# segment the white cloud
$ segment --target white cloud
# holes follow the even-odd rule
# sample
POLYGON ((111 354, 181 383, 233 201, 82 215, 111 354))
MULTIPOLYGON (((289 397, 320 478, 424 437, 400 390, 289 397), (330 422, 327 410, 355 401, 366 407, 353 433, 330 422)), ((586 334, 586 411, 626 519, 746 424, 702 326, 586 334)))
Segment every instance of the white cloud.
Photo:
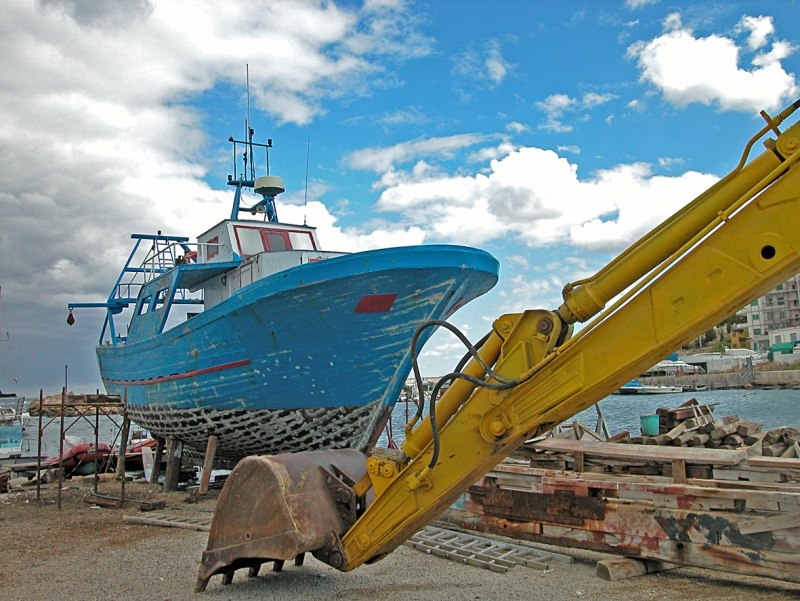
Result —
POLYGON ((625 107, 638 111, 644 110, 646 106, 645 103, 637 99, 632 99, 625 107))
POLYGON ((625 3, 628 8, 634 10, 640 8, 644 6, 658 3, 661 0, 626 0, 625 3))
POLYGON ((750 32, 748 39, 748 45, 751 50, 755 50, 762 47, 767 44, 767 38, 774 33, 774 26, 772 17, 766 16, 755 17, 749 16, 744 16, 737 25, 737 30, 742 31, 746 30, 750 32))
POLYGON ((558 151, 561 152, 568 152, 574 154, 580 154, 581 150, 580 147, 573 145, 569 145, 565 146, 558 146, 558 151))
POLYGON ((530 131, 530 127, 526 125, 514 121, 507 124, 506 127, 507 130, 512 131, 519 134, 525 132, 530 131))
POLYGON ((447 174, 428 168, 420 168, 413 172, 392 172, 392 177, 383 179, 381 183, 385 186, 377 205, 380 210, 402 213, 405 223, 419 227, 434 239, 442 239, 471 244, 481 244, 511 235, 533 248, 565 243, 592 252, 615 252, 623 249, 717 180, 713 175, 688 172, 676 177, 653 176, 648 165, 643 163, 625 164, 597 172, 592 178, 581 180, 577 178, 577 166, 549 150, 525 146, 492 163, 489 171, 472 176, 447 174))
MULTIPOLYGON (((570 125, 565 125, 561 120, 565 113, 581 109, 588 110, 606 103, 617 97, 612 94, 600 94, 592 92, 585 94, 580 100, 565 94, 554 94, 536 103, 536 107, 546 113, 547 119, 539 128, 558 133, 569 132, 574 128, 570 125)), ((577 119, 582 122, 590 119, 588 113, 577 119)))
POLYGON ((422 157, 451 157, 458 151, 486 140, 487 136, 476 134, 461 134, 445 137, 437 137, 404 142, 387 148, 367 148, 352 153, 344 160, 351 168, 381 172, 386 171, 396 165, 412 161, 422 157))
POLYGON ((514 67, 503 58, 500 44, 495 40, 489 40, 481 52, 471 49, 452 59, 454 63, 453 74, 459 76, 466 77, 473 80, 485 82, 493 88, 501 84, 514 67))
MULTIPOLYGON (((786 99, 793 98, 798 89, 794 75, 786 72, 779 62, 795 50, 787 42, 775 41, 770 52, 757 55, 752 61, 754 68, 744 69, 739 67, 739 57, 742 50, 733 39, 715 34, 704 38, 695 37, 692 31, 682 26, 678 13, 667 18, 667 26, 673 30, 650 41, 639 41, 628 48, 628 55, 637 59, 642 81, 650 83, 660 90, 666 100, 679 106, 695 103, 718 106, 723 110, 757 111, 762 109, 773 110, 781 107, 786 99)), ((771 18, 765 17, 753 18, 744 17, 739 26, 751 31, 748 43, 751 49, 762 48, 773 33, 771 18)))
POLYGON ((418 124, 430 122, 429 120, 419 108, 413 106, 403 110, 397 110, 389 114, 386 114, 379 120, 385 125, 393 126, 397 125, 418 124))
MULTIPOLYGON (((63 370, 62 355, 78 345, 90 350, 94 335, 62 337, 64 327, 61 311, 68 301, 104 298, 130 248, 130 232, 194 235, 229 213, 231 192, 212 190, 203 179, 217 157, 205 157, 204 116, 186 103, 216 87, 232 86, 241 92, 248 62, 253 109, 267 112, 277 122, 307 123, 325 110, 325 104, 342 96, 368 94, 378 79, 392 77, 387 65, 430 53, 431 40, 417 33, 417 23, 401 2, 369 2, 361 8, 342 8, 331 2, 276 0, 254 6, 248 1, 177 0, 100 2, 42 0, 4 3, 0 32, 0 154, 4 162, 0 174, 0 274, 6 306, 14 311, 16 325, 33 333, 21 342, 20 354, 43 375, 63 370), (42 353, 43 347, 62 351, 42 353)), ((355 248, 420 241, 425 233, 412 227, 390 226, 355 232, 355 248)), ((336 225, 331 222, 320 229, 338 245, 336 225)), ((86 381, 96 382, 96 368, 89 359, 86 381)), ((97 319, 94 315, 80 318, 82 325, 97 319)))
POLYGON ((305 206, 297 205, 282 205, 279 201, 277 209, 282 222, 299 224, 304 222, 316 228, 320 243, 324 249, 340 252, 356 252, 381 248, 416 245, 423 243, 426 234, 421 228, 413 226, 405 228, 393 226, 366 228, 342 228, 336 225, 337 219, 322 202, 312 201, 305 206))
POLYGON ((658 160, 658 165, 664 168, 669 169, 674 165, 681 164, 685 161, 681 158, 661 157, 658 160))

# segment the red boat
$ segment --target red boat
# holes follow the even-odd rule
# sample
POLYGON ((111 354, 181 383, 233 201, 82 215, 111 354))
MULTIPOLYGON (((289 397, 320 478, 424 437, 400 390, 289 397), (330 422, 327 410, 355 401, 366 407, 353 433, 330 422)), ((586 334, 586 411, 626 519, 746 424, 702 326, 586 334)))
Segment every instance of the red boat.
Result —
MULTIPOLYGON (((66 474, 85 471, 94 471, 94 462, 99 461, 103 461, 111 451, 110 447, 107 443, 99 442, 97 451, 93 443, 84 443, 76 444, 65 450, 60 459, 66 474)), ((59 465, 59 457, 47 459, 47 463, 53 467, 59 465)))

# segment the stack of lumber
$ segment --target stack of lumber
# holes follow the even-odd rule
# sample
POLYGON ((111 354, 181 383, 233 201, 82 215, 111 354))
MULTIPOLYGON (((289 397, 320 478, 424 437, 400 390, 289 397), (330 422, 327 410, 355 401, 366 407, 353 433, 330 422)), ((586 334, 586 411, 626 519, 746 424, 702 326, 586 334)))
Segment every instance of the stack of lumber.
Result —
MULTIPOLYGON (((795 429, 781 428, 763 434, 753 446, 733 449, 663 445, 619 444, 567 437, 544 437, 525 444, 521 452, 495 467, 467 491, 439 518, 449 526, 548 544, 587 549, 651 560, 800 582, 800 573, 797 569, 800 548, 800 459, 754 455, 753 447, 789 446, 787 441, 794 440, 795 429), (566 465, 566 469, 549 467, 547 463, 566 465)), ((724 428, 744 421, 737 418, 716 427, 724 428)), ((671 423, 671 430, 684 422, 671 423)))
POLYGON ((656 413, 659 418, 659 434, 655 436, 641 436, 633 437, 624 442, 649 445, 686 447, 700 447, 712 449, 727 449, 731 450, 747 448, 750 455, 760 455, 771 457, 800 458, 800 431, 794 428, 785 427, 764 431, 761 423, 756 423, 740 418, 735 414, 722 417, 714 416, 714 404, 699 404, 694 398, 676 408, 659 408, 656 413))

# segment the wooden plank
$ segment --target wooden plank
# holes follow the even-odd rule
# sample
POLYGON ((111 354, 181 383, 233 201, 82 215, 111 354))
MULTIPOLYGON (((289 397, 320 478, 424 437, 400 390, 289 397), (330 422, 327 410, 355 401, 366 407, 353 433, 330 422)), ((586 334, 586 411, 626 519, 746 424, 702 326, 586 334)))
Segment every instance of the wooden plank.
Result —
POLYGON ((800 459, 795 459, 775 457, 750 457, 747 461, 747 465, 758 467, 773 467, 795 469, 800 469, 800 459))
POLYGON ((574 454, 575 463, 574 468, 576 472, 584 472, 584 453, 581 451, 575 451, 574 454))
POLYGON ((562 489, 567 488, 605 490, 611 491, 616 490, 641 491, 647 494, 655 494, 704 498, 742 500, 748 503, 759 501, 784 504, 791 503, 800 503, 800 488, 794 486, 784 487, 778 484, 766 485, 744 482, 690 479, 686 484, 674 484, 672 478, 647 476, 623 477, 612 474, 583 474, 579 477, 573 473, 516 466, 506 466, 499 464, 486 476, 498 481, 503 478, 506 471, 515 475, 514 484, 521 489, 533 490, 536 484, 562 489), (527 476, 524 470, 528 470, 527 476))
POLYGON ((677 459, 672 459, 672 474, 675 484, 686 484, 687 481, 686 476, 686 467, 685 460, 681 458, 677 459))
POLYGON ((749 534, 779 530, 800 527, 800 513, 789 514, 766 517, 745 521, 739 523, 739 531, 743 534, 749 534))
POLYGON ((627 557, 625 558, 617 558, 598 561, 596 565, 596 572, 597 576, 605 580, 614 581, 642 575, 674 569, 679 566, 661 561, 636 559, 627 557))
POLYGON ((687 463, 738 466, 745 458, 747 453, 743 450, 726 450, 697 448, 667 447, 644 445, 626 445, 602 443, 598 442, 556 439, 550 438, 531 445, 539 451, 551 451, 570 452, 581 451, 587 456, 592 456, 635 461, 655 461, 670 462, 676 459, 683 459, 687 463))

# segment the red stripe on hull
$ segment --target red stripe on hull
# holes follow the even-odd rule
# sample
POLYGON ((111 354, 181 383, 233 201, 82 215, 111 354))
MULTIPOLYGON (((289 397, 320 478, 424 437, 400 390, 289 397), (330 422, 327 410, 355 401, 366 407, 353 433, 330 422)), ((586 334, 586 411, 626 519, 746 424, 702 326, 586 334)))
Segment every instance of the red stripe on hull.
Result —
POLYGON ((105 383, 116 385, 129 386, 148 385, 168 381, 191 377, 251 364, 250 359, 240 361, 199 370, 194 370, 181 374, 177 374, 144 380, 127 381, 111 380, 104 379, 105 383))

